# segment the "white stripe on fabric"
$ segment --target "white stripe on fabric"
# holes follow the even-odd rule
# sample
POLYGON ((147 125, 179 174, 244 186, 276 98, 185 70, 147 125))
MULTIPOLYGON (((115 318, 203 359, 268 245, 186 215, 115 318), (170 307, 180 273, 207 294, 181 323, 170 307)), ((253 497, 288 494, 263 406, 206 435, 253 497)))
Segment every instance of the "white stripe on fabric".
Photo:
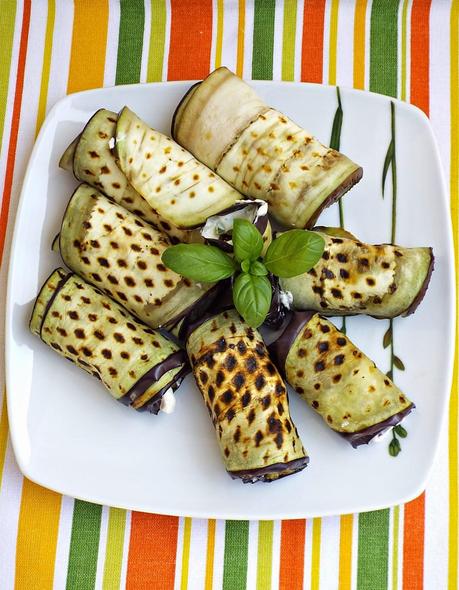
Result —
POLYGON ((67 496, 63 496, 62 500, 57 542, 54 575, 54 586, 53 590, 66 590, 66 585, 67 573, 70 547, 70 543, 73 519, 74 499, 67 496))
POLYGON ((151 33, 151 5, 150 0, 144 0, 144 29, 142 47, 142 57, 141 61, 140 82, 145 83, 147 80, 148 65, 149 55, 149 44, 151 33))
POLYGON ((252 65, 253 43, 254 15, 254 0, 246 0, 245 23, 244 48, 243 78, 252 79, 252 65))
POLYGON ((324 564, 320 569, 320 586, 324 589, 338 588, 339 572, 339 553, 340 531, 340 521, 339 517, 331 517, 327 518, 322 518, 321 539, 321 565, 324 564))
POLYGON ((109 7, 109 17, 107 33, 107 41, 105 57, 104 80, 104 86, 114 86, 116 79, 117 59, 119 35, 120 15, 120 5, 118 1, 110 0, 109 7))
POLYGON ((302 33, 303 29, 304 7, 304 2, 298 0, 297 3, 296 28, 295 49, 295 57, 294 80, 297 81, 301 81, 301 74, 302 52, 302 33))
POLYGON ((60 99, 67 94, 68 81, 73 31, 74 8, 72 2, 62 2, 56 0, 56 4, 55 25, 53 35, 53 48, 50 69, 50 76, 47 106, 47 111, 60 99))
POLYGON ((104 567, 107 543, 108 524, 109 516, 109 508, 106 506, 102 506, 101 517, 99 540, 97 559, 96 571, 95 588, 102 588, 103 583, 104 571, 104 567))
POLYGON ((224 556, 225 534, 225 520, 216 520, 215 535, 215 549, 214 553, 213 576, 213 590, 219 590, 222 588, 223 584, 224 556))
POLYGON ((249 521, 248 546, 248 552, 247 575, 247 589, 256 589, 257 584, 257 580, 258 534, 258 521, 249 521))
POLYGON ((282 56, 283 34, 283 27, 284 5, 283 0, 278 0, 275 4, 274 26, 273 45, 273 70, 272 79, 278 81, 282 80, 282 56))
POLYGON ((124 589, 126 587, 127 569, 128 564, 129 548, 131 528, 131 523, 132 511, 126 511, 125 530, 124 534, 123 553, 121 569, 120 578, 120 589, 124 589))
POLYGON ((354 38, 353 31, 355 6, 350 2, 340 2, 338 14, 338 29, 337 52, 337 84, 348 87, 352 87, 353 83, 353 48, 354 38))

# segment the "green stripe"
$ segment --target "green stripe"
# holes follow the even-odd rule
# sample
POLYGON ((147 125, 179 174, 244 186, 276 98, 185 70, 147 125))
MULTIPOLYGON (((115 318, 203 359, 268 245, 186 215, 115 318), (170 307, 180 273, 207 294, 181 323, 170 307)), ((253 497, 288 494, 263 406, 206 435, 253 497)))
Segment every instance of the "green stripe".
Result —
POLYGON ((0 30, 1 47, 0 70, 0 153, 1 151, 2 139, 3 135, 9 83, 9 78, 11 62, 15 23, 16 11, 16 2, 13 0, 3 0, 1 7, 0 30))
POLYGON ((358 549, 357 582, 357 590, 386 590, 388 586, 388 561, 389 539, 389 510, 383 510, 359 514, 358 549))
POLYGON ((370 90, 376 92, 392 96, 397 96, 397 58, 398 14, 399 0, 374 0, 372 5, 371 18, 370 47, 370 90))
POLYGON ((272 79, 273 73, 273 55, 274 33, 275 7, 275 0, 255 0, 254 13, 253 47, 252 60, 252 79, 272 79))
POLYGON ((151 27, 147 76, 147 81, 150 82, 162 80, 165 39, 166 21, 166 0, 151 0, 151 27))
POLYGON ((259 521, 258 540, 257 574, 257 590, 271 590, 272 566, 273 534, 274 522, 272 521, 259 521))
POLYGON ((66 586, 67 590, 93 590, 95 586, 100 532, 102 506, 75 499, 74 508, 69 557, 66 586))
POLYGON ((145 16, 144 4, 143 0, 121 0, 120 5, 120 14, 119 37, 117 61, 116 84, 127 84, 139 82, 140 78, 142 57, 143 39, 145 16))
POLYGON ((287 81, 294 81, 295 57, 296 24, 297 14, 297 0, 284 0, 283 38, 282 67, 282 80, 287 81))
POLYGON ((109 513, 104 570, 103 583, 103 590, 118 590, 120 586, 125 531, 126 519, 126 510, 115 508, 110 508, 109 513))
MULTIPOLYGON (((399 0, 373 0, 371 14, 370 47, 370 90, 388 95, 397 96, 397 64, 398 14, 399 0)), ((388 509, 374 512, 359 514, 357 590, 386 590, 388 584, 389 528, 390 514, 388 509)))
POLYGON ((225 532, 225 545, 224 558, 223 581, 223 590, 245 590, 247 582, 248 545, 249 525, 249 521, 226 521, 225 532))

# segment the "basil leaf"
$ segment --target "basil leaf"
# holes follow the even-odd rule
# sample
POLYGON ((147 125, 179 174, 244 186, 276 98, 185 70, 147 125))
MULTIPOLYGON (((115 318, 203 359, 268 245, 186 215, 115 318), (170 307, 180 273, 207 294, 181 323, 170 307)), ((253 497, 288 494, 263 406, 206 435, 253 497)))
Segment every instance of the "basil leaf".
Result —
POLYGON ((258 276, 265 276, 269 273, 265 266, 261 261, 257 260, 256 260, 252 262, 251 262, 249 271, 251 275, 258 276))
POLYGON ((323 252, 325 244, 324 239, 317 233, 305 230, 296 229, 285 232, 275 239, 270 245, 267 251, 264 259, 264 263, 267 269, 272 273, 283 278, 290 278, 306 272, 312 268, 320 258, 323 252))
POLYGON ((236 264, 233 259, 217 247, 203 244, 178 244, 167 248, 162 255, 162 261, 169 268, 182 276, 196 281, 209 282, 216 282, 227 278, 233 275, 236 269, 236 264))
POLYGON ((263 240, 262 236, 256 227, 246 219, 235 219, 233 224, 232 237, 233 246, 235 258, 240 262, 246 259, 255 260, 259 257, 263 248, 263 240))
POLYGON ((251 261, 248 259, 246 259, 241 262, 241 268, 243 272, 249 272, 251 264, 251 261))
POLYGON ((267 315, 271 305, 272 289, 269 280, 263 276, 254 276, 247 273, 241 273, 235 279, 233 285, 233 302, 238 312, 251 327, 256 328, 262 324, 267 315))

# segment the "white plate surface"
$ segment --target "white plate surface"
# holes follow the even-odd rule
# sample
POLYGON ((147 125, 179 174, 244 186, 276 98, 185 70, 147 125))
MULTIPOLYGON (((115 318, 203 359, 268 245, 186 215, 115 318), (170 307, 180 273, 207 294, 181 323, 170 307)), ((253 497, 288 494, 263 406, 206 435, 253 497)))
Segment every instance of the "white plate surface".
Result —
MULTIPOLYGON (((46 120, 31 156, 18 212, 10 264, 6 333, 8 406, 10 429, 17 461, 25 476, 48 488, 89 501, 150 512, 201 517, 267 519, 307 517, 377 509, 412 499, 423 490, 432 464, 448 402, 452 369, 454 310, 454 290, 451 231, 447 196, 438 153, 428 120, 417 108, 396 101, 396 122, 398 195, 396 241, 403 246, 433 245, 437 262, 428 293, 414 316, 394 320, 394 345, 407 370, 395 372, 395 381, 418 406, 406 421, 409 437, 402 441, 403 451, 395 460, 387 452, 388 440, 356 450, 326 427, 295 393, 290 394, 292 415, 311 460, 306 471, 271 484, 244 485, 229 478, 223 467, 212 425, 191 376, 185 381, 178 394, 175 414, 155 416, 139 414, 115 402, 97 381, 55 354, 28 331, 28 321, 37 291, 48 274, 62 262, 49 249, 76 181, 57 166, 61 152, 100 106, 118 111, 126 104, 157 129, 168 133, 173 109, 191 83, 179 82, 107 88, 70 95, 56 104, 46 120)), ((341 150, 364 167, 364 179, 343 199, 346 228, 368 243, 390 242, 392 193, 389 173, 385 200, 381 195, 381 174, 390 136, 390 99, 374 94, 342 89, 343 118, 341 150)), ((253 82, 254 87, 269 102, 315 134, 324 143, 329 142, 332 123, 337 104, 335 87, 293 83, 253 82)), ((389 353, 381 344, 389 322, 365 317, 348 318, 348 335, 386 372, 389 367, 389 353)), ((320 216, 319 224, 338 225, 337 205, 320 216)))

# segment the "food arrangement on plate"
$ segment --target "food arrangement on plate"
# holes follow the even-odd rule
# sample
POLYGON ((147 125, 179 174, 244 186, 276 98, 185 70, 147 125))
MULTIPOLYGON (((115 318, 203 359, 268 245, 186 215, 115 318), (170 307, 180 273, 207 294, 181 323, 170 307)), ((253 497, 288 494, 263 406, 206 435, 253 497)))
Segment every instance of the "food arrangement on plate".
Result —
POLYGON ((402 428, 400 422, 415 406, 401 390, 325 316, 367 315, 382 319, 413 314, 427 289, 434 262, 431 247, 405 248, 392 244, 368 245, 343 229, 314 226, 322 210, 342 197, 363 176, 362 168, 334 149, 328 148, 282 114, 264 103, 250 86, 223 67, 189 90, 176 109, 172 124, 172 139, 153 129, 125 106, 119 114, 104 109, 98 110, 63 155, 59 164, 82 182, 71 197, 53 246, 71 272, 57 268, 42 287, 35 304, 29 328, 54 350, 101 380, 114 398, 138 410, 171 412, 182 378, 191 370, 213 423, 226 471, 243 482, 272 481, 305 469, 309 460, 289 410, 287 383, 322 417, 326 425, 356 446, 368 443, 392 427, 402 428))

